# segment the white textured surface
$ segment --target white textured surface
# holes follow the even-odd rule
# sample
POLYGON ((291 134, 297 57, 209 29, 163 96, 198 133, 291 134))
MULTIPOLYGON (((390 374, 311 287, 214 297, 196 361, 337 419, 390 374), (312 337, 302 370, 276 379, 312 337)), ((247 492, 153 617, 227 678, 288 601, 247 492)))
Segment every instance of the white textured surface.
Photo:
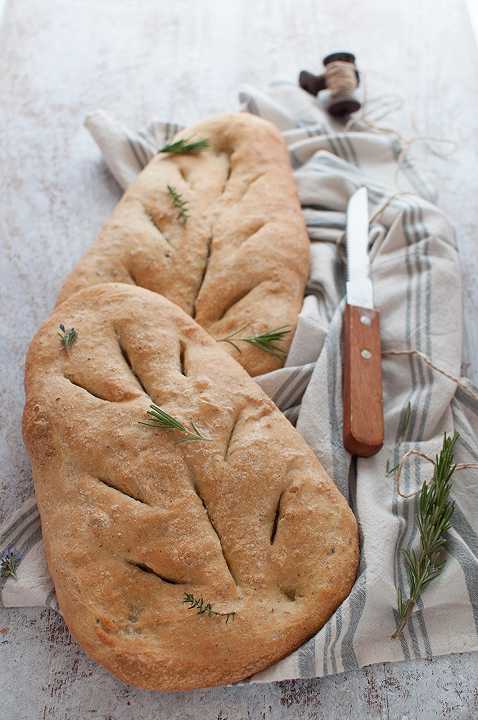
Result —
MULTIPOLYGON (((441 193, 441 205, 456 225, 464 269, 467 353, 475 383, 478 375, 478 298, 476 236, 478 221, 478 112, 478 83, 476 50, 464 3, 445 0, 404 1, 304 0, 141 0, 7 0, 0 27, 0 239, 2 246, 0 292, 0 519, 19 501, 31 493, 30 469, 20 439, 23 355, 32 333, 49 312, 61 280, 96 232, 120 194, 98 160, 97 151, 81 125, 85 113, 102 106, 134 127, 155 115, 185 123, 235 106, 237 86, 246 81, 261 87, 273 77, 294 79, 301 68, 318 69, 322 56, 334 49, 352 49, 367 72, 368 94, 395 91, 406 99, 406 107, 394 118, 385 120, 412 133, 411 114, 421 133, 454 138, 460 146, 450 162, 428 158, 441 193)), ((47 611, 0 611, 0 720, 99 718, 103 720, 212 718, 219 720, 294 718, 338 720, 357 718, 478 718, 478 655, 462 655, 426 662, 379 666, 318 681, 285 682, 277 685, 228 688, 163 696, 127 688, 89 661, 70 638, 60 619, 47 611)))
POLYGON ((466 0, 466 3, 470 17, 476 41, 478 42, 478 3, 474 0, 466 0))

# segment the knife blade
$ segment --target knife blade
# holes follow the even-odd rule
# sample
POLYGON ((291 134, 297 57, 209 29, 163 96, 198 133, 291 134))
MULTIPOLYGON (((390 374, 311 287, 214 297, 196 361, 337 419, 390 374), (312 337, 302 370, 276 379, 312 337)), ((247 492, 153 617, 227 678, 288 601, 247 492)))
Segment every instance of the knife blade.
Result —
POLYGON ((356 191, 348 203, 346 231, 347 267, 346 300, 344 319, 343 346, 343 387, 344 419, 343 438, 344 446, 351 454, 366 457, 376 454, 383 446, 384 432, 380 329, 379 313, 374 307, 373 285, 370 275, 370 266, 368 252, 368 200, 367 189, 363 187, 356 191))

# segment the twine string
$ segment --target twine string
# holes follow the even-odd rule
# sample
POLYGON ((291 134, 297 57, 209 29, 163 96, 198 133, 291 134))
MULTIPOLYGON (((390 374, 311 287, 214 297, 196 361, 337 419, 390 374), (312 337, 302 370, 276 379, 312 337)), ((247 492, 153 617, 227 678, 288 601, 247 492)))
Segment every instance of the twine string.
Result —
POLYGON ((405 196, 415 196, 412 192, 406 191, 408 192, 397 192, 384 198, 383 202, 379 206, 371 216, 369 219, 369 225, 372 225, 385 211, 393 202, 396 199, 405 196))
MULTIPOLYGON (((432 369, 448 378, 459 386, 474 399, 478 400, 478 394, 470 387, 464 384, 457 378, 447 371, 437 366, 422 352, 415 349, 413 350, 389 350, 382 353, 384 355, 398 355, 415 356, 419 358, 432 369)), ((393 470, 394 474, 397 494, 404 499, 409 499, 420 493, 422 485, 418 490, 409 493, 404 493, 401 488, 400 481, 403 467, 407 460, 412 456, 420 457, 435 465, 435 460, 428 455, 416 449, 409 449, 402 457, 400 461, 393 470)), ((461 471, 467 469, 478 469, 478 463, 458 463, 455 467, 455 471, 461 471)))
POLYGON ((416 349, 404 350, 389 349, 382 352, 382 356, 415 356, 422 360, 425 364, 436 372, 446 377, 460 387, 463 391, 474 399, 478 401, 478 393, 469 385, 462 382, 462 379, 455 376, 444 369, 435 365, 426 354, 416 349))
MULTIPOLYGON (((399 463, 394 469, 396 490, 398 495, 404 499, 409 499, 415 496, 420 492, 423 485, 418 489, 410 493, 404 493, 401 488, 400 481, 403 467, 407 460, 412 456, 417 456, 429 462, 435 466, 435 461, 433 458, 426 454, 414 449, 409 449, 402 457, 399 463)), ((459 463, 454 466, 456 472, 462 471, 468 469, 478 469, 478 463, 459 463)), ((431 481, 423 481, 429 484, 431 481)))
POLYGON ((378 124, 373 118, 375 108, 376 119, 382 120, 392 113, 402 108, 404 104, 403 98, 397 95, 388 95, 373 99, 368 97, 367 76, 365 72, 361 70, 361 79, 363 90, 362 106, 359 112, 350 117, 344 128, 345 132, 352 130, 354 126, 360 129, 367 129, 378 134, 392 135, 400 145, 394 181, 398 193, 400 193, 399 180, 399 173, 409 159, 411 148, 421 143, 425 146, 428 152, 441 159, 447 160, 458 150, 458 144, 454 139, 418 134, 407 139, 395 129, 378 124), (380 100, 390 102, 389 107, 377 115, 376 105, 380 100))

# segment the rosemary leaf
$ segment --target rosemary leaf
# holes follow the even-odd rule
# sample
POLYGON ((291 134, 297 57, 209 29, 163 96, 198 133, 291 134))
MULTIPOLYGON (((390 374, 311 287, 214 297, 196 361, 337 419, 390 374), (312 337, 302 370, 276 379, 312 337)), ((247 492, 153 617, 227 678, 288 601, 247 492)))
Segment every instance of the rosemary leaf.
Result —
POLYGON ((207 615, 208 617, 217 616, 225 617, 227 625, 229 619, 235 619, 235 612, 226 613, 222 613, 215 611, 209 602, 204 601, 202 597, 195 597, 193 593, 184 593, 183 604, 189 605, 189 609, 197 609, 197 615, 207 615))
POLYGON ((234 341, 230 339, 235 337, 244 330, 246 329, 247 325, 245 325, 234 332, 223 338, 219 339, 219 342, 225 342, 229 344, 235 348, 240 354, 242 351, 238 345, 236 343, 242 339, 240 338, 239 338, 235 341, 234 341))
POLYGON ((398 469, 400 465, 398 462, 396 465, 392 466, 390 461, 391 460, 387 459, 386 466, 386 475, 387 477, 394 474, 398 469))
POLYGON ((236 337, 248 326, 245 326, 218 341, 222 342, 226 342, 231 345, 241 353, 240 347, 236 344, 239 342, 246 342, 266 352, 282 359, 285 357, 286 353, 281 347, 276 344, 282 340, 292 329, 288 326, 282 326, 264 333, 255 335, 240 337, 236 337))
POLYGON ((186 139, 180 139, 178 141, 165 145, 158 151, 159 153, 178 154, 197 153, 209 147, 209 143, 207 139, 200 139, 196 140, 186 139))
POLYGON ((182 433, 185 437, 179 443, 194 441, 211 441, 211 439, 204 436, 193 422, 191 422, 192 430, 188 430, 186 426, 177 419, 165 412, 157 405, 153 403, 147 412, 151 419, 150 422, 141 422, 139 423, 150 427, 167 430, 174 430, 182 433))
MULTIPOLYGON (((412 411, 411 402, 408 402, 400 427, 398 435, 398 444, 404 442, 410 424, 412 411)), ((386 475, 387 477, 394 474, 398 469, 401 463, 398 463, 392 466, 390 460, 387 459, 386 466, 386 475)))
POLYGON ((57 332, 61 340, 64 349, 68 351, 77 339, 78 337, 78 333, 74 327, 66 329, 64 324, 60 324, 57 332))
POLYGON ((183 196, 178 192, 174 186, 168 185, 167 186, 168 193, 171 199, 172 204, 178 211, 178 219, 180 223, 184 225, 187 222, 189 213, 188 205, 189 205, 188 201, 184 200, 183 196))
POLYGON ((399 438, 399 443, 404 441, 410 424, 412 409, 410 400, 407 405, 403 419, 400 427, 399 438))
POLYGON ((407 623, 419 598, 429 583, 439 575, 445 564, 441 556, 446 544, 446 534, 451 526, 451 520, 454 510, 454 502, 449 499, 456 467, 454 460, 454 448, 459 436, 455 433, 449 437, 445 432, 441 451, 436 457, 433 477, 429 484, 424 482, 419 493, 417 512, 417 523, 420 539, 420 546, 418 550, 408 549, 404 551, 405 562, 410 591, 408 599, 404 599, 401 589, 397 589, 397 607, 399 619, 398 626, 391 638, 397 638, 407 623))
POLYGON ((0 577, 12 577, 16 579, 16 573, 18 566, 20 558, 12 546, 9 546, 0 558, 0 577))

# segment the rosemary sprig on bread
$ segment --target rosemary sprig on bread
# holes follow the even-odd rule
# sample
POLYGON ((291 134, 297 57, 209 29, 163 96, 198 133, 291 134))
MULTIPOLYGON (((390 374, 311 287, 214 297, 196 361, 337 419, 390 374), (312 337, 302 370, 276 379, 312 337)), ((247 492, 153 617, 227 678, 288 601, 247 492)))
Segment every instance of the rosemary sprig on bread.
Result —
POLYGON ((179 155, 180 154, 195 154, 209 147, 209 143, 207 139, 201 138, 197 140, 185 139, 181 139, 172 143, 164 145, 158 152, 163 153, 179 155))
POLYGON ((174 186, 167 184, 167 190, 172 204, 178 211, 177 217, 179 222, 184 225, 188 219, 189 211, 188 207, 189 205, 188 201, 184 200, 183 196, 178 192, 174 186))
POLYGON ((277 343, 281 341, 292 329, 288 326, 282 326, 260 334, 238 337, 245 330, 247 326, 243 327, 220 340, 220 342, 225 342, 231 345, 240 353, 242 352, 240 347, 236 344, 239 342, 245 342, 273 355, 282 359, 285 357, 286 353, 277 343))
POLYGON ((424 482, 419 493, 417 512, 417 523, 420 539, 420 546, 418 550, 408 549, 404 551, 405 561, 410 591, 409 597, 405 600, 400 589, 397 589, 397 601, 399 620, 397 628, 391 638, 397 638, 407 623, 420 596, 431 581, 439 575, 445 564, 442 556, 446 543, 446 534, 451 526, 451 520, 454 510, 454 502, 449 499, 456 467, 454 460, 454 448, 458 438, 458 433, 448 437, 445 432, 441 452, 436 456, 434 473, 430 483, 424 482))
POLYGON ((207 615, 208 617, 217 616, 225 617, 227 625, 229 619, 234 619, 236 612, 222 613, 214 610, 210 603, 203 600, 203 598, 196 598, 193 593, 184 593, 183 603, 189 605, 189 609, 197 609, 199 615, 207 615))
POLYGON ((63 323, 59 325, 57 332, 61 340, 63 347, 67 352, 76 341, 78 337, 78 333, 74 327, 67 329, 63 323))
POLYGON ((181 422, 163 410, 157 405, 153 403, 150 407, 147 412, 151 419, 150 422, 140 422, 140 424, 155 428, 161 429, 169 431, 172 430, 180 432, 184 435, 183 439, 177 442, 182 443, 193 441, 211 441, 211 439, 203 435, 199 430, 193 421, 189 421, 193 430, 190 430, 181 422))

